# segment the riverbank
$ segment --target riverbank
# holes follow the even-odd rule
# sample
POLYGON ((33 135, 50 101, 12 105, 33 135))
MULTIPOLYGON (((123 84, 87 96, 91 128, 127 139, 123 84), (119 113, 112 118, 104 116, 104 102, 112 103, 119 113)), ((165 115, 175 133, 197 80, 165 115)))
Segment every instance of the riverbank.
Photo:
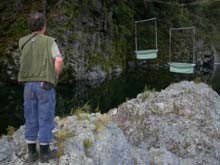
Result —
MULTIPOLYGON (((51 161, 50 164, 69 164, 73 165, 80 164, 88 165, 105 164, 103 165, 122 164, 130 165, 139 164, 168 164, 175 165, 179 164, 183 165, 194 164, 220 164, 220 96, 206 84, 183 81, 183 82, 172 84, 165 89, 159 92, 146 90, 133 99, 129 100, 105 114, 93 113, 94 114, 75 113, 75 115, 64 118, 56 117, 57 129, 55 136, 55 140, 52 146, 58 148, 60 154, 56 161, 51 161)), ((0 165, 6 164, 23 165, 27 155, 26 147, 23 136, 23 126, 11 136, 3 136, 0 140, 1 149, 0 150, 0 165)))

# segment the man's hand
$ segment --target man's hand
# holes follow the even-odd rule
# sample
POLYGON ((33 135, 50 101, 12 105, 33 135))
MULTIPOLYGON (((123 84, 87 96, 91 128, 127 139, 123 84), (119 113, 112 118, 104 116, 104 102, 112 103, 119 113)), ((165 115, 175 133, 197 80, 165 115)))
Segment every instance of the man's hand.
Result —
POLYGON ((55 59, 55 71, 58 77, 61 73, 63 68, 63 58, 61 56, 57 56, 55 59))

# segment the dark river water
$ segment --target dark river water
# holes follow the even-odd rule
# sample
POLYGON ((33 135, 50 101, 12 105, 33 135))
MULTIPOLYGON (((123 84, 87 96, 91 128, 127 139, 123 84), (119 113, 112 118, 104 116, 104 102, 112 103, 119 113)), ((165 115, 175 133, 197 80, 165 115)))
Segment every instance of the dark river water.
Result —
MULTIPOLYGON (((151 89, 155 89, 158 91, 167 87, 172 83, 177 82, 184 80, 196 80, 203 81, 211 85, 213 89, 220 93, 220 65, 215 65, 214 69, 204 69, 200 71, 193 74, 181 74, 173 73, 169 72, 169 68, 149 69, 140 69, 133 71, 128 71, 118 76, 115 76, 109 79, 104 81, 82 82, 83 81, 72 84, 66 85, 58 85, 57 89, 56 104, 56 115, 63 116, 70 114, 71 109, 75 109, 84 105, 89 105, 90 109, 90 112, 94 112, 98 108, 102 113, 106 112, 110 109, 116 107, 128 99, 135 98, 139 92, 143 92, 145 88, 151 89)), ((6 133, 7 126, 12 126, 16 128, 24 124, 23 111, 23 87, 14 85, 7 85, 1 87, 0 96, 0 135, 6 133)))

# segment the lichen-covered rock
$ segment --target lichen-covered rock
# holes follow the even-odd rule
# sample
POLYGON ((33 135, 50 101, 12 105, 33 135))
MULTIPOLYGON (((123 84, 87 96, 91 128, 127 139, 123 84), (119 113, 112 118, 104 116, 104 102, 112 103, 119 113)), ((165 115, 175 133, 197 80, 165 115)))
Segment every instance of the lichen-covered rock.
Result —
POLYGON ((136 148, 129 144, 122 131, 113 122, 108 119, 108 116, 98 116, 94 115, 84 120, 74 120, 76 119, 68 116, 65 126, 62 128, 74 133, 74 136, 65 140, 64 145, 64 151, 65 155, 69 154, 70 160, 69 158, 69 163, 71 163, 71 159, 75 160, 73 159, 79 160, 80 157, 83 158, 84 162, 83 164, 95 164, 110 165, 115 164, 120 165, 127 164, 125 165, 141 164, 146 165, 148 164, 147 153, 146 151, 139 149, 138 151, 136 148), (146 156, 143 157, 142 158, 141 154, 146 156))
POLYGON ((5 165, 5 162, 8 162, 10 160, 11 156, 11 155, 13 152, 13 150, 9 142, 7 136, 6 138, 5 136, 1 138, 0 141, 0 147, 1 145, 0 150, 0 165, 5 165))
MULTIPOLYGON (((114 164, 121 165, 146 165, 150 164, 157 165, 198 165, 196 164, 216 165, 220 165, 220 96, 207 85, 203 83, 196 84, 193 82, 184 81, 179 83, 173 84, 160 92, 146 91, 135 98, 126 102, 117 108, 112 109, 108 114, 95 113, 95 114, 76 113, 76 115, 60 119, 59 117, 54 118, 57 124, 55 135, 55 140, 52 145, 53 148, 58 146, 59 156, 56 160, 51 160, 49 164, 54 165, 58 164, 65 165, 110 165, 114 164)), ((26 146, 23 135, 23 126, 10 137, 3 136, 0 140, 0 165, 25 165, 28 156, 26 146)))
MULTIPOLYGON (((166 150, 159 150, 158 152, 161 160, 158 162, 167 162, 166 156, 162 156, 168 152, 169 152, 170 157, 175 157, 170 162, 181 162, 178 164, 187 164, 188 161, 197 162, 216 162, 220 163, 220 96, 207 85, 203 83, 197 84, 190 82, 184 81, 179 83, 170 85, 170 86, 160 92, 152 92, 146 91, 140 95, 135 99, 130 100, 122 105, 117 109, 111 112, 113 119, 119 126, 122 129, 130 143, 138 147, 145 147, 147 151, 152 147, 158 149, 162 148, 166 150)), ((154 160, 151 151, 151 160, 154 160)), ((156 161, 155 164, 161 164, 156 161)))
MULTIPOLYGON (((52 160, 48 163, 51 165, 55 165, 58 163, 62 165, 98 165, 96 164, 109 165, 115 164, 120 165, 131 165, 135 164, 148 165, 148 152, 140 148, 131 145, 127 140, 123 133, 111 119, 108 115, 94 114, 87 114, 81 113, 76 116, 70 116, 66 118, 60 119, 57 116, 56 120, 57 126, 55 134, 56 135, 55 140, 51 147, 58 146, 58 153, 61 155, 56 160, 52 160), (64 144, 60 147, 59 147, 62 142, 64 144)), ((24 130, 22 126, 20 129, 16 131, 12 137, 5 137, 1 139, 1 143, 3 147, 0 151, 1 151, 1 161, 2 165, 8 164, 11 165, 25 165, 27 161, 28 157, 27 150, 27 146, 25 143, 23 133, 24 130)))

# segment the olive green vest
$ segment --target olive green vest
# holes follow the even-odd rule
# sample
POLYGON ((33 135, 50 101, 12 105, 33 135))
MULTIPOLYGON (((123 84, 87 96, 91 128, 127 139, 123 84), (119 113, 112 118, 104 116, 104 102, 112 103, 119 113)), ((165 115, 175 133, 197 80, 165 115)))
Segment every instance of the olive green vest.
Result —
POLYGON ((35 81, 46 81, 51 83, 55 85, 57 84, 57 77, 55 71, 55 62, 51 52, 51 48, 53 43, 55 39, 45 35, 41 34, 37 34, 33 40, 32 39, 28 41, 24 46, 24 43, 34 34, 31 34, 24 37, 19 40, 19 48, 21 52, 20 65, 18 77, 18 81, 20 82, 35 81))

